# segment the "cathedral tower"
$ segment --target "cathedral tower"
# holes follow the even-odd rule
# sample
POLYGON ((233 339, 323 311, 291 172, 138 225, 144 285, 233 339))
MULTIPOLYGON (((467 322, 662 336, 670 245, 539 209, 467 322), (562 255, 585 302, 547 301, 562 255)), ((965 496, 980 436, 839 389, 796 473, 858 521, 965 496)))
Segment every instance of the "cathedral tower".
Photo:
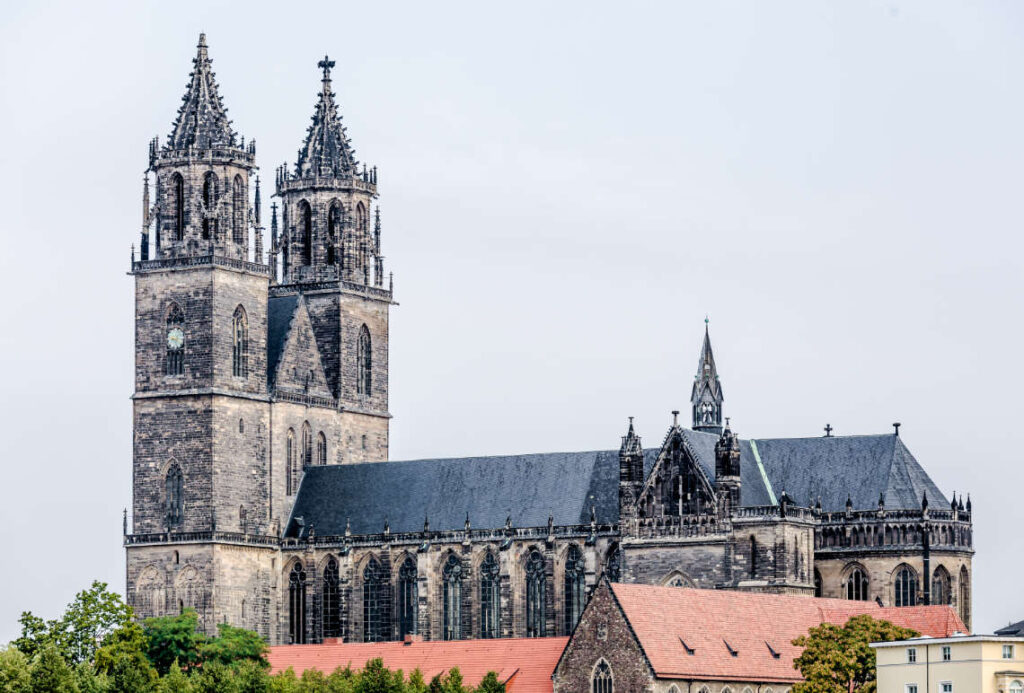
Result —
POLYGON ((693 423, 693 429, 716 434, 722 434, 722 404, 724 399, 710 342, 707 319, 705 320, 706 330, 691 396, 693 423))
POLYGON ((267 374, 267 312, 270 269, 260 258, 258 221, 250 206, 250 177, 255 167, 253 143, 244 146, 231 127, 212 71, 205 36, 201 35, 186 92, 169 136, 162 148, 156 138, 150 144, 142 240, 142 258, 131 266, 135 281, 135 367, 132 519, 125 538, 128 554, 128 600, 140 617, 177 613, 188 606, 196 609, 207 632, 224 619, 266 632, 269 582, 265 578, 270 561, 264 538, 273 532, 267 447, 270 413, 267 374), (148 178, 155 178, 155 204, 148 206, 148 178))
POLYGON ((388 459, 388 319, 392 297, 390 277, 386 287, 380 244, 380 210, 370 211, 377 194, 377 170, 360 167, 339 115, 330 75, 335 62, 326 57, 319 62, 321 85, 311 122, 293 170, 283 164, 276 172, 276 195, 281 200, 281 227, 271 240, 271 264, 280 280, 271 289, 272 300, 299 296, 306 307, 329 391, 343 417, 340 461, 378 461, 388 459))

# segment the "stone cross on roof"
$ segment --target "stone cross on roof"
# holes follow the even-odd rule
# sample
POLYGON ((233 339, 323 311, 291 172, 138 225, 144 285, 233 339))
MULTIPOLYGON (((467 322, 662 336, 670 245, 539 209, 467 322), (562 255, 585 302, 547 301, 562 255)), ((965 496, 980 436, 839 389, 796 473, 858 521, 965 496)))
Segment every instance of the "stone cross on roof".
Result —
POLYGON ((318 62, 318 66, 322 69, 324 74, 322 78, 326 81, 330 81, 330 70, 336 65, 335 61, 329 59, 329 58, 325 53, 324 59, 318 62))

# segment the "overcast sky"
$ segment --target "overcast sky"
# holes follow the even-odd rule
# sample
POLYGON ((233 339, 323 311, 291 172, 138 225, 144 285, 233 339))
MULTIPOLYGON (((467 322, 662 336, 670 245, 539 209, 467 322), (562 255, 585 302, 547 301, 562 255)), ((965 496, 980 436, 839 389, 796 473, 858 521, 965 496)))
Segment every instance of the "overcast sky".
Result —
POLYGON ((251 3, 7 3, 0 33, 0 167, 2 262, 2 482, 0 486, 0 643, 16 635, 20 610, 51 617, 94 578, 124 590, 121 509, 130 503, 133 288, 127 264, 141 224, 141 188, 150 137, 166 137, 185 86, 199 31, 206 31, 222 95, 239 134, 255 139, 268 193, 276 164, 295 159, 320 87, 316 62, 327 52, 336 62, 335 89, 359 159, 379 167, 384 252, 396 278, 391 337, 392 459, 615 448, 631 414, 646 445, 658 445, 676 408, 685 412, 707 313, 729 414, 743 437, 816 436, 830 422, 838 434, 884 433, 901 420, 904 440, 945 493, 970 492, 975 507, 975 628, 983 632, 1024 617, 1020 424, 1024 200, 1024 4, 1012 2, 811 2, 532 3, 251 3))

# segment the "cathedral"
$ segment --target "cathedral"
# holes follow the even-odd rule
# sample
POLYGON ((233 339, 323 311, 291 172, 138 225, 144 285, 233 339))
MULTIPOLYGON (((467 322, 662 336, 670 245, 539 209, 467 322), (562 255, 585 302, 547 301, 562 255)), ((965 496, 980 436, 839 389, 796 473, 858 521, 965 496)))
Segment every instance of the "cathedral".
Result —
POLYGON ((388 322, 394 287, 382 261, 377 169, 358 162, 331 90, 332 61, 324 57, 313 117, 294 164, 277 167, 267 243, 254 143, 234 131, 219 93, 204 35, 200 39, 188 85, 167 140, 150 142, 140 249, 130 265, 135 284, 135 381, 133 399, 133 500, 124 525, 128 600, 139 619, 195 609, 206 632, 225 622, 255 630, 273 643, 534 637, 570 634, 598 580, 843 598, 897 606, 950 603, 971 624, 972 502, 944 496, 894 431, 873 435, 784 439, 742 439, 723 415, 723 389, 706 326, 690 397, 690 412, 673 412, 661 441, 645 448, 632 420, 610 450, 404 461, 388 460, 388 322))

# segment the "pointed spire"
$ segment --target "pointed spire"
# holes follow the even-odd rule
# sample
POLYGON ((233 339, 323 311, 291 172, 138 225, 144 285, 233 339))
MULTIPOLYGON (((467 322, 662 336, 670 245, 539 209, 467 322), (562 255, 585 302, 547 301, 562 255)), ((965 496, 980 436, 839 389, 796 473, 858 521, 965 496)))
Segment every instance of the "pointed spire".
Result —
POLYGON ((710 341, 709 330, 709 319, 705 317, 705 335, 699 359, 691 396, 691 402, 693 406, 693 429, 717 433, 721 433, 722 411, 722 403, 724 399, 710 341))
MULTIPOLYGON (((972 512, 972 505, 969 493, 968 495, 968 499, 966 503, 966 510, 968 513, 972 512)), ((962 501, 962 497, 961 495, 961 499, 962 501)))
POLYGON ((170 135, 165 146, 165 150, 208 149, 219 147, 234 147, 236 136, 232 128, 218 90, 208 53, 205 34, 200 34, 196 57, 193 61, 193 71, 170 135))
POLYGON ((330 69, 335 66, 335 62, 326 56, 318 64, 323 73, 321 90, 304 145, 299 151, 296 167, 296 175, 303 178, 310 177, 349 177, 358 174, 357 163, 353 150, 341 122, 331 85, 330 69))
POLYGON ((627 434, 622 439, 622 443, 620 449, 620 454, 625 455, 642 454, 641 438, 635 432, 633 422, 634 417, 630 416, 627 434))
POLYGON ((928 492, 924 491, 922 497, 921 507, 923 511, 927 511, 928 507, 928 500, 927 493, 928 492))
POLYGON ((951 510, 956 510, 957 508, 956 497, 956 492, 954 491, 952 495, 952 499, 950 504, 951 510))

